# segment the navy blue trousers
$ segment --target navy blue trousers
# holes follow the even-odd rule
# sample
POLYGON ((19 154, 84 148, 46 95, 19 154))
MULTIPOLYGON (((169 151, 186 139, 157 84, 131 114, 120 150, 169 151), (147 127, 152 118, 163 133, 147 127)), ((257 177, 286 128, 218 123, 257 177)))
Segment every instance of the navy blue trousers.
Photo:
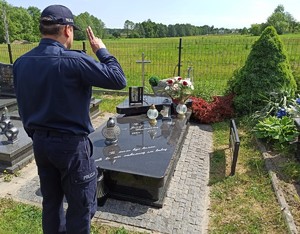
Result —
POLYGON ((45 131, 36 131, 33 136, 33 148, 39 176, 40 180, 40 187, 43 198, 42 207, 43 207, 42 216, 42 221, 43 231, 45 234, 68 233, 73 234, 90 233, 91 220, 97 209, 97 198, 96 194, 97 186, 97 171, 94 160, 91 158, 92 152, 92 144, 87 136, 63 135, 55 134, 45 131), (68 204, 67 209, 65 214, 63 204, 64 196, 68 204))

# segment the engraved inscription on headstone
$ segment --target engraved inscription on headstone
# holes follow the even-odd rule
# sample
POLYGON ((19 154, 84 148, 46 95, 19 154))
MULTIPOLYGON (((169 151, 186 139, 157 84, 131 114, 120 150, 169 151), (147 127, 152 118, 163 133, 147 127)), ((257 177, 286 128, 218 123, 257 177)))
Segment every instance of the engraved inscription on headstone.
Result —
POLYGON ((12 64, 8 64, 0 63, 0 96, 15 96, 15 94, 13 82, 13 77, 12 64))

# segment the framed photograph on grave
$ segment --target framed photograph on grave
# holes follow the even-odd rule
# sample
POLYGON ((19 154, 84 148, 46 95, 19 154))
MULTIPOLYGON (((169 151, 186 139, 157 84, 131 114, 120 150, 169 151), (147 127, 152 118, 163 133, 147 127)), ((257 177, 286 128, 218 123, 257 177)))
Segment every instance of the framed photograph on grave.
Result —
POLYGON ((134 87, 129 87, 129 105, 143 104, 143 87, 142 87, 132 86, 134 87))

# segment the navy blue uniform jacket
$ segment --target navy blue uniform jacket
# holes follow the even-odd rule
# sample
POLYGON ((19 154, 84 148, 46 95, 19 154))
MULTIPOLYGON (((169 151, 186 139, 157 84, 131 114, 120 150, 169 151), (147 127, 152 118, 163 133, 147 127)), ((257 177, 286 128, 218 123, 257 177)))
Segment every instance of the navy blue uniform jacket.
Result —
POLYGON ((85 52, 66 49, 61 43, 51 39, 42 39, 37 47, 33 49, 16 60, 13 66, 14 85, 18 104, 19 113, 25 129, 29 135, 32 129, 50 130, 64 132, 79 135, 87 135, 94 130, 91 123, 89 115, 89 109, 93 86, 109 89, 120 90, 126 86, 126 79, 123 71, 117 60, 104 48, 99 49, 96 54, 100 62, 85 54, 85 52))

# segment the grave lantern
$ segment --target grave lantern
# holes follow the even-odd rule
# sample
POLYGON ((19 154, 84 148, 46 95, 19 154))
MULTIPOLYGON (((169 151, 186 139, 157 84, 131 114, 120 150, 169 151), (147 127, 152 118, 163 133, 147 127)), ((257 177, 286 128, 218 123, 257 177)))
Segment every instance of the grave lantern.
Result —
POLYGON ((172 104, 170 100, 166 98, 162 103, 163 104, 163 108, 160 112, 160 113, 162 116, 162 120, 170 120, 171 118, 171 104, 172 104))
POLYGON ((102 130, 102 135, 106 138, 105 140, 105 144, 107 145, 111 145, 117 143, 118 139, 118 137, 120 134, 120 130, 119 126, 116 125, 114 119, 111 117, 110 116, 108 122, 107 120, 107 124, 102 130))
POLYGON ((149 121, 150 125, 155 125, 157 122, 156 118, 158 117, 158 113, 157 109, 156 109, 154 104, 152 104, 147 112, 147 116, 150 120, 149 121))

